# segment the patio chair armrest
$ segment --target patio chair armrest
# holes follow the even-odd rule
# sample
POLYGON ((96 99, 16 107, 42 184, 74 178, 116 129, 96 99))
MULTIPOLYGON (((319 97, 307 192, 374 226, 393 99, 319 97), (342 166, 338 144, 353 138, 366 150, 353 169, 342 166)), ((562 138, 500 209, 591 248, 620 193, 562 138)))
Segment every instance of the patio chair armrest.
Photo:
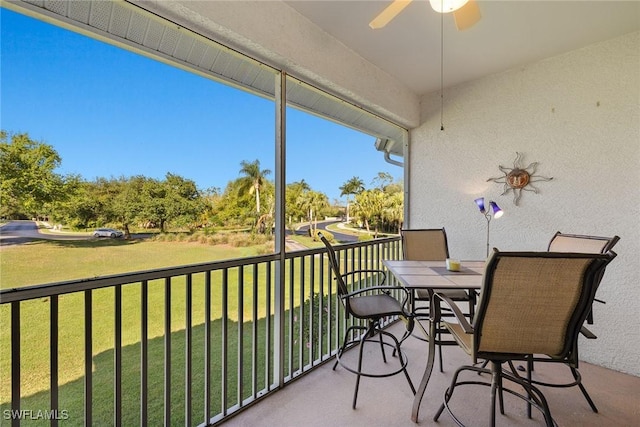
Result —
POLYGON ((398 290, 403 291, 408 296, 408 292, 405 288, 398 286, 384 285, 375 286, 367 287, 355 290, 344 296, 349 297, 356 296, 362 293, 373 291, 380 291, 385 293, 389 293, 389 291, 398 290))
POLYGON ((404 293, 404 297, 402 299, 401 304, 404 312, 407 317, 412 317, 413 315, 407 311, 406 307, 410 296, 410 292, 406 289, 404 287, 387 285, 381 285, 379 286, 375 286, 358 289, 353 291, 348 294, 343 296, 343 298, 349 298, 367 292, 375 291, 379 291, 388 295, 393 291, 401 291, 404 293))
MULTIPOLYGON (((469 334, 473 333, 474 329, 473 328, 455 302, 445 295, 435 291, 434 296, 436 300, 438 299, 445 303, 451 311, 456 318, 460 325, 463 329, 465 333, 469 334)), ((436 304, 440 304, 440 302, 435 300, 436 304)))
POLYGON ((377 273, 382 274, 382 280, 381 284, 384 284, 386 280, 386 273, 384 270, 374 269, 359 269, 361 270, 357 270, 341 274, 341 277, 346 278, 344 277, 352 276, 363 273, 377 273))
POLYGON ((353 276, 364 273, 378 273, 382 275, 382 279, 380 282, 380 284, 372 287, 367 288, 370 289, 374 287, 375 287, 384 285, 386 281, 386 272, 382 270, 372 269, 363 269, 361 270, 357 270, 345 273, 344 273, 340 275, 343 279, 349 276, 353 276))

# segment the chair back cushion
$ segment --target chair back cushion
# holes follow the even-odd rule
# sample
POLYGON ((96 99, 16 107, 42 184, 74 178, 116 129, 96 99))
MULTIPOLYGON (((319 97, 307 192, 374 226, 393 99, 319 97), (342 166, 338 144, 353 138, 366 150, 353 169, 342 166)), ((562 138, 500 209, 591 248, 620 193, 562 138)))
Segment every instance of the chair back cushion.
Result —
POLYGON ((547 249, 551 252, 566 252, 589 253, 604 253, 612 249, 619 239, 619 236, 610 237, 606 237, 582 235, 564 234, 557 232, 551 240, 547 249))
POLYGON ((606 256, 593 254, 561 254, 545 252, 531 253, 495 252, 488 262, 475 323, 475 344, 477 353, 544 354, 554 357, 563 357, 571 351, 594 295, 594 276, 603 265, 606 256))
POLYGON ((400 231, 402 235, 403 253, 404 259, 418 261, 444 261, 449 255, 446 234, 444 227, 440 229, 427 229, 405 230, 400 231))
MULTIPOLYGON (((548 248, 549 252, 600 253, 605 253, 611 250, 620 239, 617 235, 612 237, 606 237, 587 235, 565 234, 558 231, 553 237, 550 242, 548 248)), ((599 285, 601 280, 605 272, 603 268, 599 276, 596 281, 596 290, 599 285)), ((593 316, 590 314, 587 320, 589 324, 593 324, 593 316)))

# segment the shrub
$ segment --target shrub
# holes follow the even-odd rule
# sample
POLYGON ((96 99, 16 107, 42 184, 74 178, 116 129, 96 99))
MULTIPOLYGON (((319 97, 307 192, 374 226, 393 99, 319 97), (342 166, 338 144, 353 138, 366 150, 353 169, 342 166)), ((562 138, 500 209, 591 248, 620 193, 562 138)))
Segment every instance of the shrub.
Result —
POLYGON ((236 247, 244 247, 265 245, 264 249, 259 247, 258 252, 261 254, 267 254, 273 252, 274 243, 270 236, 261 234, 242 232, 236 232, 214 233, 203 231, 198 231, 193 233, 165 233, 159 234, 151 238, 153 241, 172 242, 179 242, 198 243, 208 245, 223 245, 227 244, 236 247))
POLYGON ((361 233, 358 237, 358 241, 360 241, 360 242, 373 240, 373 236, 368 234, 361 233))
MULTIPOLYGON (((321 232, 326 239, 331 243, 332 243, 335 241, 335 237, 332 233, 327 230, 322 230, 321 232)), ((312 236, 314 241, 321 241, 320 238, 317 233, 316 234, 312 236)))
POLYGON ((275 246, 273 242, 268 242, 263 245, 258 247, 256 250, 256 254, 259 255, 264 255, 271 254, 275 252, 275 246))
POLYGON ((270 237, 262 234, 248 233, 227 233, 227 243, 235 247, 245 247, 259 245, 264 244, 271 241, 270 237))
POLYGON ((162 241, 173 242, 171 241, 176 241, 178 240, 176 235, 172 233, 167 233, 169 234, 162 234, 158 236, 158 239, 162 241))

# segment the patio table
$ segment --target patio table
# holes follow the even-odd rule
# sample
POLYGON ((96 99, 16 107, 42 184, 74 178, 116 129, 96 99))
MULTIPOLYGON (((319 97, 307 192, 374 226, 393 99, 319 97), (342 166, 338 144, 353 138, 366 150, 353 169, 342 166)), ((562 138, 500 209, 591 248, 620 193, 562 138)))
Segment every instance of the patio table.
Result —
POLYGON ((416 391, 412 408, 411 419, 417 423, 419 408, 431 375, 434 363, 436 327, 440 319, 439 310, 435 309, 437 303, 433 297, 435 290, 460 289, 467 290, 471 292, 481 288, 484 266, 484 261, 463 261, 461 271, 455 272, 447 270, 443 261, 384 260, 383 264, 388 270, 400 283, 404 287, 413 293, 417 289, 424 289, 428 291, 430 299, 429 308, 429 332, 425 332, 429 338, 428 341, 429 345, 427 363, 419 386, 416 391))

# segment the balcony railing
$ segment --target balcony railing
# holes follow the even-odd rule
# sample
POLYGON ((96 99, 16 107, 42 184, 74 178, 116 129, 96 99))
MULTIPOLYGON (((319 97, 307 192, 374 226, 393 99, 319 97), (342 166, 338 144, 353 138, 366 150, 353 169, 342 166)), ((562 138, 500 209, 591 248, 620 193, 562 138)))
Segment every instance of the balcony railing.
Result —
MULTIPOLYGON (((352 319, 346 319, 335 293, 335 284, 322 248, 287 253, 283 258, 276 254, 12 289, 0 291, 1 342, 5 348, 0 350, 0 416, 18 426, 22 420, 39 420, 54 427, 63 419, 65 425, 183 425, 187 426, 218 424, 234 413, 326 361, 335 354, 352 319)), ((401 250, 399 238, 386 238, 368 242, 335 246, 344 272, 368 268, 382 268, 382 259, 399 259, 401 250)), ((379 276, 358 277, 357 286, 373 284, 379 276)))

